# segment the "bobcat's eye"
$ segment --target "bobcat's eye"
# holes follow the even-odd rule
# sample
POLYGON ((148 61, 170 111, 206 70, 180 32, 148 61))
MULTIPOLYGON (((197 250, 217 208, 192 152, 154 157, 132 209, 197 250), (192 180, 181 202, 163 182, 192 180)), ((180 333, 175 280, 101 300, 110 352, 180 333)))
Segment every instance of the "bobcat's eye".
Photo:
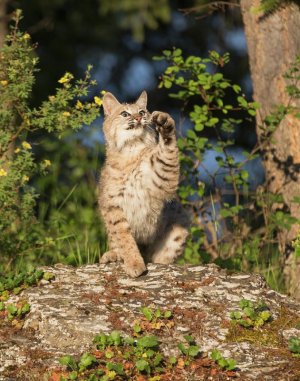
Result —
POLYGON ((128 117, 130 114, 128 112, 124 111, 120 114, 124 117, 128 117))
POLYGON ((143 116, 144 114, 145 116, 146 112, 145 110, 141 110, 140 109, 139 114, 143 116))

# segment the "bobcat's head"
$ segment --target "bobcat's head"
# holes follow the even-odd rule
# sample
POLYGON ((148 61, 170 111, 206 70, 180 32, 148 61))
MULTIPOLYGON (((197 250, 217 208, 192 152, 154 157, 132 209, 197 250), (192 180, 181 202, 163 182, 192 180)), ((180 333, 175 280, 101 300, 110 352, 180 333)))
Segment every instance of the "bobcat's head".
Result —
POLYGON ((128 104, 126 103, 122 104, 110 93, 105 93, 103 100, 103 105, 105 117, 103 128, 108 147, 120 151, 126 147, 144 143, 145 145, 154 144, 156 139, 156 132, 151 126, 151 115, 147 109, 147 94, 144 90, 134 104, 128 104))

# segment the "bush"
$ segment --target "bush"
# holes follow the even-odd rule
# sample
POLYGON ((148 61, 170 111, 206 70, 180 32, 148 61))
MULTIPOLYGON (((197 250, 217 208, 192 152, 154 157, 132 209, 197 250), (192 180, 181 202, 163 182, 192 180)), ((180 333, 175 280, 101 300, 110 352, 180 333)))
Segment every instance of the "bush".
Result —
POLYGON ((35 214, 38 198, 37 190, 32 186, 32 180, 36 177, 43 178, 51 167, 51 161, 46 156, 41 160, 37 159, 35 152, 37 147, 43 152, 43 138, 47 132, 52 139, 63 139, 71 131, 77 131, 84 125, 90 125, 100 113, 101 97, 94 97, 93 103, 85 100, 91 87, 96 84, 91 78, 89 66, 84 78, 76 81, 71 73, 67 73, 58 81, 59 85, 55 94, 48 97, 37 109, 30 106, 30 99, 37 69, 38 61, 29 34, 21 32, 18 27, 19 22, 22 17, 19 9, 15 14, 13 19, 14 23, 1 50, 0 71, 0 209, 0 245, 3 262, 7 261, 10 265, 23 255, 35 262, 35 251, 52 245, 54 237, 47 232, 48 226, 37 219, 35 214))
MULTIPOLYGON (((181 49, 163 51, 163 56, 153 58, 167 61, 168 65, 161 78, 160 86, 172 90, 170 96, 181 101, 181 108, 187 111, 192 127, 182 132, 178 141, 183 178, 179 190, 179 195, 183 204, 192 211, 193 219, 190 238, 183 257, 179 262, 199 263, 214 262, 224 267, 236 269, 261 271, 273 287, 278 288, 282 286, 281 260, 278 248, 277 232, 282 229, 289 229, 297 220, 284 210, 273 207, 283 202, 282 195, 265 193, 262 187, 250 188, 250 174, 245 165, 257 158, 264 145, 269 143, 273 133, 281 121, 288 112, 295 112, 290 101, 288 106, 280 105, 275 108, 273 113, 266 118, 262 127, 264 133, 260 142, 249 152, 244 152, 245 160, 237 161, 231 150, 235 143, 236 130, 240 126, 244 129, 254 121, 259 104, 247 100, 240 87, 224 77, 223 68, 229 61, 229 54, 220 55, 216 52, 210 52, 209 57, 204 59, 196 56, 183 57, 181 49), (216 173, 211 173, 203 166, 203 159, 210 149, 216 153, 215 159, 218 167, 216 173), (204 184, 200 177, 203 172, 209 177, 209 184, 204 184)), ((286 88, 291 100, 299 96, 298 74, 300 61, 299 57, 286 76, 295 84, 286 88)))

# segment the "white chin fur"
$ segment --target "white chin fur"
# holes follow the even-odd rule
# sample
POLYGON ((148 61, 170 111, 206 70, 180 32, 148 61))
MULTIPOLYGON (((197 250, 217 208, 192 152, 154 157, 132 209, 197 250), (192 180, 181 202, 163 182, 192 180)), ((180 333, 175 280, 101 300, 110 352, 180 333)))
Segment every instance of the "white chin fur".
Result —
POLYGON ((118 132, 117 141, 117 146, 119 150, 132 141, 132 142, 136 139, 142 136, 144 131, 142 126, 138 127, 135 127, 131 129, 127 130, 125 129, 121 131, 118 132))

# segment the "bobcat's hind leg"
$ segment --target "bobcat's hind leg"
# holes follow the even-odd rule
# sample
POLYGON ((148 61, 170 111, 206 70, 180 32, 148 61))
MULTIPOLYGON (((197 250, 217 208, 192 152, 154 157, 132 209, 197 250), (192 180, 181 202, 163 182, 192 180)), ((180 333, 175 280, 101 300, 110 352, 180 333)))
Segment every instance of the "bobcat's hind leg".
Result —
POLYGON ((188 230, 184 227, 180 225, 175 223, 175 224, 168 226, 166 230, 164 235, 162 236, 156 241, 151 249, 152 254, 150 260, 150 261, 154 263, 167 264, 173 263, 177 257, 183 253, 185 242, 188 235, 188 230))

